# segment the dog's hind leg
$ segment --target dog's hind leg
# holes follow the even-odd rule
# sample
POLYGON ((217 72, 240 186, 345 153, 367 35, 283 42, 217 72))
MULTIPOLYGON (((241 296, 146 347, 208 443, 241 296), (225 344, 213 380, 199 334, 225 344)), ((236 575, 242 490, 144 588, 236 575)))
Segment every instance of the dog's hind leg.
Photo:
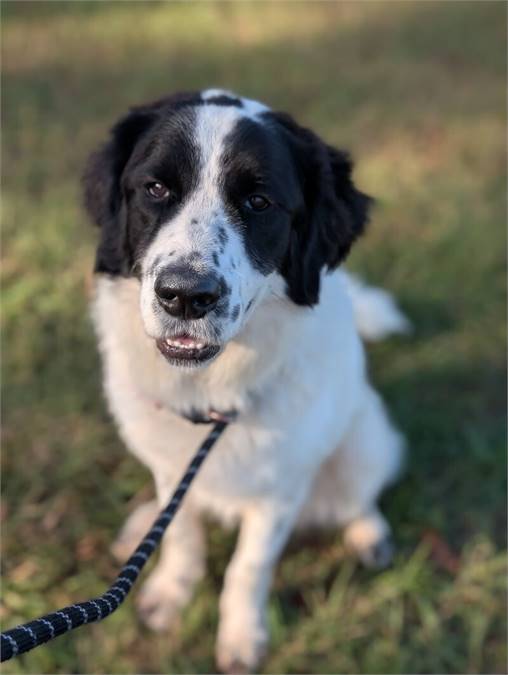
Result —
POLYGON ((299 526, 344 527, 344 544, 359 557, 363 564, 372 567, 382 567, 390 562, 392 551, 389 525, 378 509, 376 502, 383 488, 395 479, 400 467, 403 451, 403 439, 391 424, 380 398, 369 384, 366 389, 362 405, 338 449, 323 465, 317 477, 310 497, 301 513, 299 526))

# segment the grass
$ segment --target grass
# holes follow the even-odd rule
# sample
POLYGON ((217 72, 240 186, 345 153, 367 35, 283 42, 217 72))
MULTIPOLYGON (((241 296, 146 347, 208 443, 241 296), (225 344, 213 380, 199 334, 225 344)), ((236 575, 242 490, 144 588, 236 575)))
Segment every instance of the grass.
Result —
MULTIPOLYGON (((2 491, 3 597, 1 612, 4 628, 101 591, 116 572, 108 547, 140 492, 150 494, 149 475, 121 447, 102 398, 98 359, 87 309, 96 232, 87 223, 80 205, 79 177, 87 155, 126 106, 176 90, 222 85, 292 112, 332 143, 351 149, 357 160, 356 180, 379 200, 370 232, 358 245, 348 264, 368 280, 393 290, 415 325, 414 336, 369 347, 371 374, 409 440, 410 454, 405 478, 382 499, 400 548, 393 568, 380 574, 365 573, 346 557, 338 533, 292 541, 278 569, 269 609, 273 641, 264 672, 376 673, 506 672, 505 197, 505 4, 492 2, 190 3, 3 3, 2 41, 3 81, 3 487, 2 491)), ((218 592, 235 537, 210 525, 209 573, 185 617, 180 635, 153 636, 139 625, 131 601, 103 624, 88 627, 5 665, 4 673, 101 673, 212 672, 218 592)))

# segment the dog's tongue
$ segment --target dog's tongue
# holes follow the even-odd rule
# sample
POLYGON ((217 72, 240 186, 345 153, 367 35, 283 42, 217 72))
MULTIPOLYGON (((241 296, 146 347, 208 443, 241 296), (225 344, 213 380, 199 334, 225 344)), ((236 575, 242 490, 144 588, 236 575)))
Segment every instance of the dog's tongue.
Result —
POLYGON ((184 334, 180 335, 178 335, 171 339, 174 341, 179 343, 183 345, 189 345, 191 346, 197 343, 196 339, 191 337, 184 334))

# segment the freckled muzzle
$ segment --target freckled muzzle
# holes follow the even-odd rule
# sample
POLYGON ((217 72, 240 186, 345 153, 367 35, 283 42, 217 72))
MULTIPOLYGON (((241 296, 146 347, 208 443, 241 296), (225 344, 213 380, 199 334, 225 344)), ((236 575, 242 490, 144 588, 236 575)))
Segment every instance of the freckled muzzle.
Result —
POLYGON ((222 294, 222 287, 219 279, 212 273, 200 274, 186 267, 174 265, 159 272, 154 284, 154 290, 158 303, 167 314, 178 320, 179 327, 178 332, 157 340, 157 347, 163 356, 174 365, 181 366, 198 365, 207 361, 217 355, 221 347, 195 335, 192 324, 196 321, 203 318, 217 306, 222 294), (189 330, 182 328, 182 323, 189 321, 189 330))

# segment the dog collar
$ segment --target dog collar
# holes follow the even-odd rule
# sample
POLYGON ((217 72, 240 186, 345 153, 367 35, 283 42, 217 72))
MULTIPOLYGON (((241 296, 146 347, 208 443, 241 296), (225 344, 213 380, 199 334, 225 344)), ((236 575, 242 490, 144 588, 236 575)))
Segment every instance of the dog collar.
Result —
POLYGON ((209 409, 206 413, 193 408, 189 411, 174 411, 175 413, 194 424, 210 424, 218 421, 229 423, 235 420, 238 414, 236 410, 220 411, 213 409, 209 409))

